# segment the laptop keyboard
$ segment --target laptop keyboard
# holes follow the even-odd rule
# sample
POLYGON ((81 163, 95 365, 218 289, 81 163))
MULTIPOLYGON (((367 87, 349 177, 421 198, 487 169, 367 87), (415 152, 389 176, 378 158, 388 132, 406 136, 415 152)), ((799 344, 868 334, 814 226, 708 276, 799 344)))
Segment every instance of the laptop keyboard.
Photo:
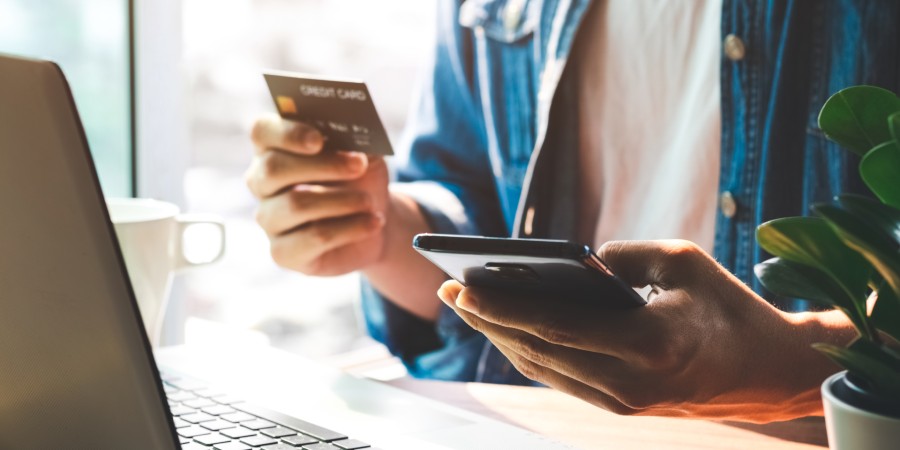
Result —
POLYGON ((215 390, 195 381, 161 374, 164 388, 179 439, 183 450, 248 450, 252 449, 275 450, 353 450, 361 449, 374 450, 370 445, 335 431, 264 408, 244 402, 237 398, 215 390))

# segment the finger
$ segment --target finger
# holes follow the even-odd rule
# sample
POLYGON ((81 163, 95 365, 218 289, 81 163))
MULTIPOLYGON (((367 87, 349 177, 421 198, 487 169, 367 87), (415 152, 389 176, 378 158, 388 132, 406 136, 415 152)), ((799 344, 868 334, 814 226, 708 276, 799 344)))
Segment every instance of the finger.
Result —
POLYGON ((358 152, 331 152, 313 156, 305 156, 294 154, 279 150, 269 150, 254 157, 246 175, 246 181, 249 188, 254 195, 259 198, 265 198, 276 194, 292 185, 304 183, 314 183, 355 180, 363 176, 366 172, 368 165, 368 160, 365 154, 358 152))
POLYGON ((622 384, 622 380, 630 380, 635 378, 620 359, 611 356, 553 344, 517 329, 504 327, 485 321, 474 315, 457 308, 456 312, 469 326, 482 333, 494 343, 510 349, 519 357, 541 367, 549 369, 595 388, 608 392, 610 386, 622 384))
POLYGON ((305 155, 312 155, 320 152, 324 143, 324 137, 317 129, 305 123, 285 120, 274 114, 261 118, 255 122, 251 133, 251 137, 257 152, 261 153, 268 149, 275 148, 285 151, 305 155))
POLYGON ((320 272, 321 256, 330 251, 342 246, 361 241, 370 237, 384 226, 385 221, 383 216, 372 214, 359 214, 351 216, 317 221, 306 225, 294 231, 271 238, 271 251, 273 259, 280 265, 305 273, 312 274, 320 272))
POLYGON ((578 398, 596 406, 620 415, 633 415, 639 413, 635 409, 627 407, 612 396, 588 385, 523 358, 511 349, 499 343, 494 342, 495 346, 507 357, 516 369, 526 377, 544 384, 564 393, 578 398))
POLYGON ((599 256, 619 278, 634 287, 641 287, 649 285, 659 285, 665 287, 676 285, 684 271, 693 270, 701 257, 706 254, 695 244, 685 240, 655 240, 651 241, 610 241, 603 244, 597 252, 599 256))
POLYGON ((456 280, 452 279, 444 282, 438 291, 438 297, 445 303, 453 309, 457 309, 456 300, 460 292, 463 290, 464 286, 456 280))
MULTIPOLYGON (((627 415, 679 417, 689 416, 688 411, 675 405, 663 404, 644 404, 640 406, 620 399, 615 390, 610 391, 602 388, 598 388, 592 385, 549 368, 541 366, 523 357, 512 349, 494 341, 493 344, 506 356, 517 370, 528 378, 542 383, 559 391, 575 397, 619 415, 627 415)), ((638 399, 643 399, 639 392, 637 396, 627 395, 638 399)), ((646 386, 636 386, 637 389, 644 389, 646 386)))
POLYGON ((314 221, 363 213, 372 212, 373 202, 372 196, 363 191, 302 184, 262 201, 257 211, 256 220, 269 235, 279 235, 298 227, 314 221))
POLYGON ((561 298, 514 296, 487 289, 467 288, 461 291, 455 300, 457 307, 475 314, 482 319, 501 326, 518 329, 553 344, 604 354, 623 359, 633 356, 633 348, 641 346, 654 333, 658 333, 656 307, 651 304, 644 307, 619 310, 604 309, 602 298, 592 305, 561 298))

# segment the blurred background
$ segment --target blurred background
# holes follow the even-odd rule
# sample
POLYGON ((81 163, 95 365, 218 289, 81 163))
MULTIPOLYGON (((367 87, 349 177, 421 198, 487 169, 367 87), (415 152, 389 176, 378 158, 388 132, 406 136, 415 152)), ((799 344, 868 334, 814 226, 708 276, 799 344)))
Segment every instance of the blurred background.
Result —
POLYGON ((59 62, 70 81, 106 195, 151 197, 179 204, 186 211, 219 214, 227 224, 227 252, 222 262, 176 276, 163 337, 164 344, 210 341, 259 341, 348 369, 384 379, 402 375, 402 367, 366 335, 358 307, 358 274, 326 278, 308 277, 276 267, 269 256, 267 237, 252 220, 256 203, 247 190, 242 178, 252 151, 248 135, 255 117, 275 111, 260 72, 267 68, 365 80, 400 159, 403 155, 402 130, 419 73, 433 42, 435 0, 79 0, 0 0, 0 52, 52 59, 59 62))

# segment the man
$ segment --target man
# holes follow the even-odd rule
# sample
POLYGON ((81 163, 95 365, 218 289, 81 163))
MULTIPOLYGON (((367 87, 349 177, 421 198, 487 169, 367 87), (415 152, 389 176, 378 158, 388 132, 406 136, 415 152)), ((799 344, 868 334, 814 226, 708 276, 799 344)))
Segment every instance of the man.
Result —
POLYGON ((830 93, 848 85, 867 83, 897 90, 900 80, 897 66, 900 5, 890 1, 656 1, 610 0, 534 1, 441 1, 438 48, 413 121, 410 160, 390 187, 384 160, 354 153, 319 153, 322 137, 308 126, 267 117, 256 124, 253 137, 257 151, 247 175, 248 186, 261 201, 257 219, 270 236, 273 256, 279 264, 308 274, 333 275, 359 269, 365 274, 364 305, 370 332, 403 359, 414 376, 512 383, 543 383, 618 413, 723 418, 763 422, 821 413, 818 384, 837 368, 808 347, 811 342, 847 343, 855 334, 850 324, 833 312, 788 313, 774 308, 750 288, 763 292, 751 269, 765 257, 755 241, 755 226, 770 218, 807 213, 809 205, 846 191, 861 190, 852 155, 825 141, 816 128, 816 113, 830 93), (615 312, 572 306, 554 298, 510 298, 502 293, 466 289, 446 277, 410 249, 412 235, 421 232, 560 238, 593 243, 612 270, 635 287, 652 286, 647 307, 615 312))

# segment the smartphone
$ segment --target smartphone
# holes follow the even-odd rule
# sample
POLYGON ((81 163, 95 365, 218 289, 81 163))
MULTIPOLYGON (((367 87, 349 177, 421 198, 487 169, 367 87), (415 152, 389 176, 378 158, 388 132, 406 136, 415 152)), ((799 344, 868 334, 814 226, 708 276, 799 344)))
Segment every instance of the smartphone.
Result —
POLYGON ((535 239, 494 238, 474 236, 433 234, 419 234, 414 237, 413 248, 450 276, 466 286, 493 288, 516 294, 545 296, 587 302, 600 302, 611 308, 625 308, 645 305, 646 301, 632 288, 616 276, 598 256, 587 246, 568 241, 535 239))

